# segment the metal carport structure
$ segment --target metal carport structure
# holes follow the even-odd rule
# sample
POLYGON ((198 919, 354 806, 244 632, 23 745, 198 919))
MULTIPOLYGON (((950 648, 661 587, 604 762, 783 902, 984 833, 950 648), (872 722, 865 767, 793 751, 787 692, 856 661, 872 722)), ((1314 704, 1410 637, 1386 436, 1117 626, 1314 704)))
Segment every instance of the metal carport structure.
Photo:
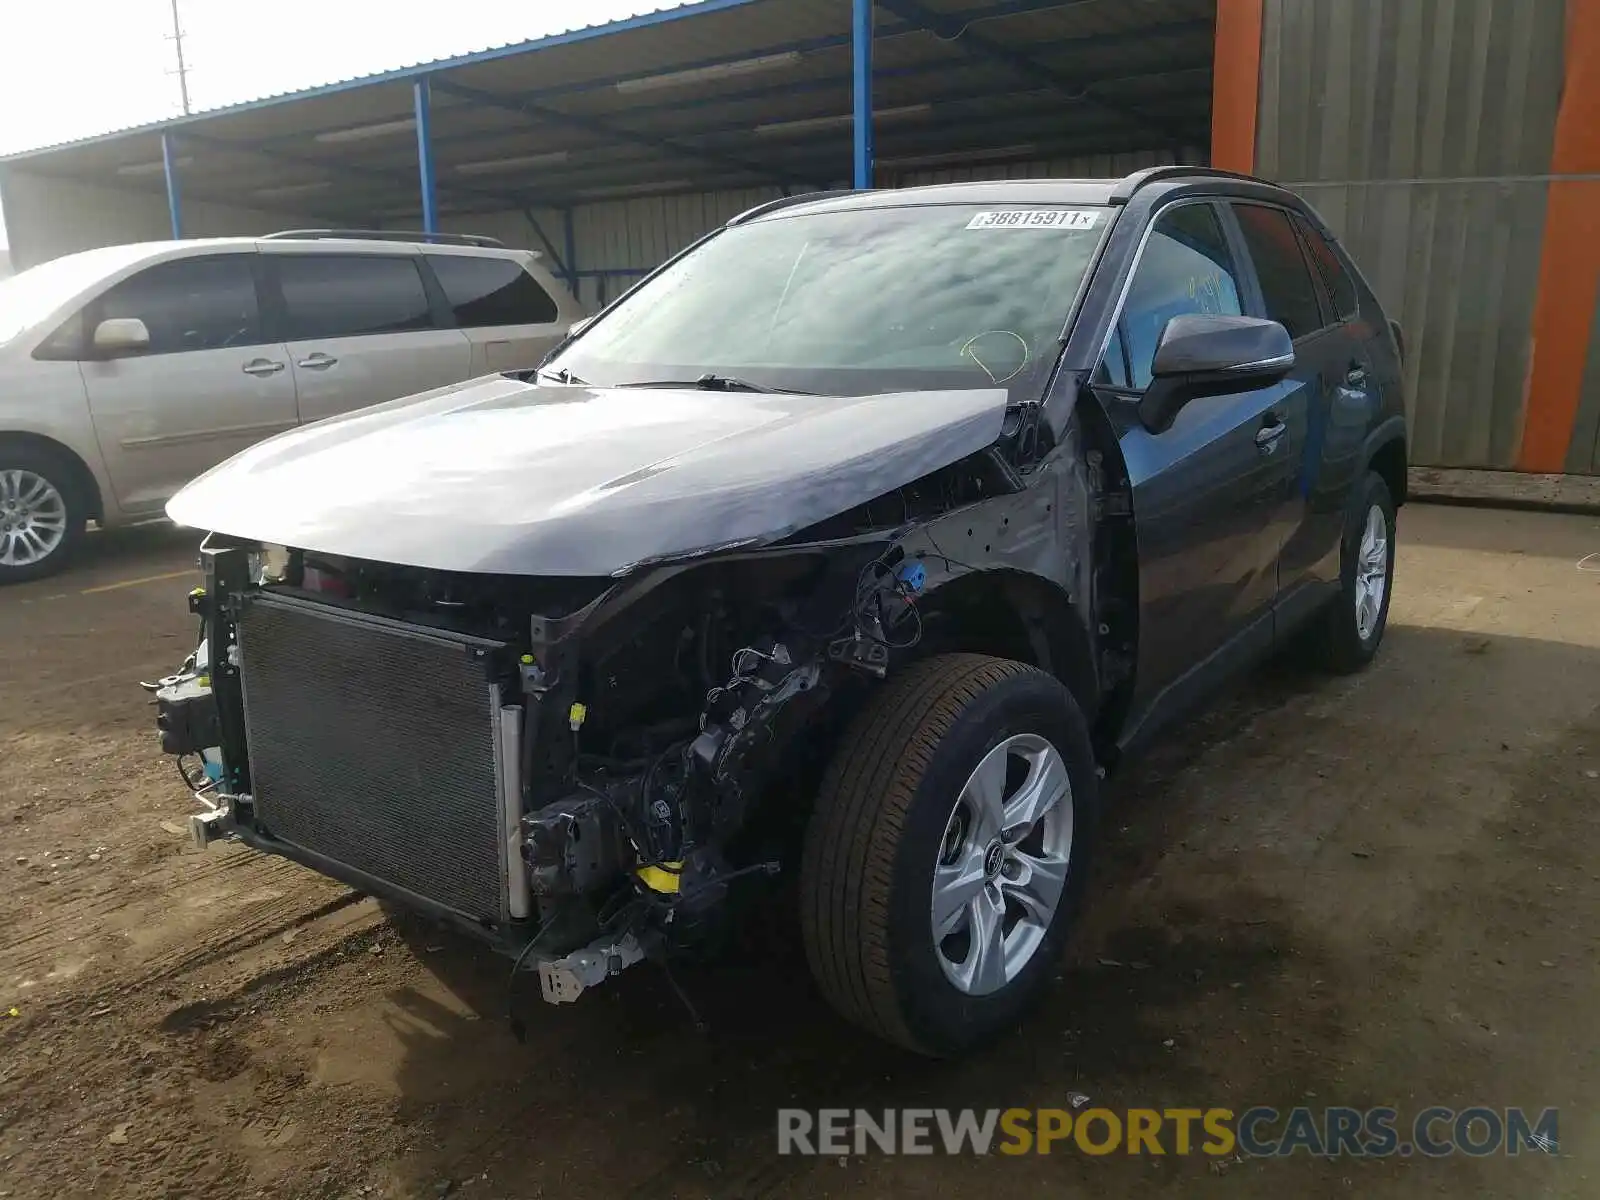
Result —
MULTIPOLYGON (((33 211, 44 206, 59 220, 59 197, 74 186, 163 201, 172 235, 256 231, 284 223, 488 232, 540 249, 592 304, 738 206, 787 192, 837 186, 889 186, 966 171, 989 174, 1112 173, 1158 161, 1206 159, 1217 0, 715 0, 700 2, 0 159, 7 214, 24 264, 80 245, 33 236, 33 211), (30 205, 39 192, 56 193, 57 201, 30 205)), ((124 240, 112 220, 80 231, 79 239, 124 240)), ((162 236, 147 217, 135 236, 162 236)))
POLYGON ((1262 173, 1306 194, 1355 253, 1389 311, 1405 326, 1413 460, 1420 464, 1600 473, 1600 0, 706 0, 0 159, 0 194, 18 267, 105 242, 198 236, 324 225, 479 232, 543 251, 591 307, 734 213, 792 190, 1005 176, 1108 176, 1175 159, 1262 173))

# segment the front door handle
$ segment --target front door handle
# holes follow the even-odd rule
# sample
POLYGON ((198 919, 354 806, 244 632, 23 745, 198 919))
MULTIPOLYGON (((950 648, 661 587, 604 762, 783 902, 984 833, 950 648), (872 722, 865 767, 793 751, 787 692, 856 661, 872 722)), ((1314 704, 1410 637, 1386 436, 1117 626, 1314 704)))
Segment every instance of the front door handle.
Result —
POLYGON ((263 358, 256 358, 243 365, 242 369, 245 373, 260 377, 266 377, 280 372, 285 369, 283 363, 263 358))
POLYGON ((1266 455, 1272 454, 1276 449, 1279 441, 1287 431, 1288 426, 1274 415, 1270 415, 1267 419, 1270 423, 1264 425, 1255 435, 1255 443, 1259 451, 1266 455))
POLYGON ((321 352, 316 352, 302 359, 296 361, 296 366, 303 369, 316 370, 325 370, 337 364, 337 358, 321 352))

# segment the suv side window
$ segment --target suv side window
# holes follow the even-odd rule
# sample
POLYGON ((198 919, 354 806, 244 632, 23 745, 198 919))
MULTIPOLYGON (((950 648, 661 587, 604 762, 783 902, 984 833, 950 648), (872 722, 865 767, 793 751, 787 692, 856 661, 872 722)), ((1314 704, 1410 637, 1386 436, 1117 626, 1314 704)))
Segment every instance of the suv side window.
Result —
POLYGON ((1347 320, 1357 316, 1359 309, 1359 302, 1355 283, 1331 244, 1307 221, 1297 214, 1293 218, 1332 300, 1332 310, 1337 320, 1347 320))
POLYGON ((1281 209, 1257 205, 1237 203, 1233 206, 1247 247, 1254 262, 1268 317, 1283 325, 1293 340, 1322 329, 1323 323, 1317 288, 1287 212, 1281 209))
POLYGON ((431 254, 428 259, 451 307, 457 326, 463 328, 551 324, 559 318, 556 302, 519 263, 510 259, 459 255, 431 254))
POLYGON ((150 334, 149 355, 210 350, 262 344, 264 339, 251 254, 235 254, 173 260, 154 265, 116 284, 86 308, 87 320, 81 334, 87 342, 99 322, 114 318, 136 318, 144 322, 150 334))
POLYGON ((1114 387, 1140 391, 1151 383, 1151 365, 1161 334, 1170 318, 1195 314, 1242 315, 1238 273, 1216 210, 1211 203, 1182 204, 1161 216, 1152 228, 1106 351, 1096 372, 1096 381, 1114 387))
POLYGON ((293 341, 391 333, 431 329, 434 324, 429 301, 415 256, 393 256, 358 254, 293 254, 273 257, 284 306, 285 341, 293 341))

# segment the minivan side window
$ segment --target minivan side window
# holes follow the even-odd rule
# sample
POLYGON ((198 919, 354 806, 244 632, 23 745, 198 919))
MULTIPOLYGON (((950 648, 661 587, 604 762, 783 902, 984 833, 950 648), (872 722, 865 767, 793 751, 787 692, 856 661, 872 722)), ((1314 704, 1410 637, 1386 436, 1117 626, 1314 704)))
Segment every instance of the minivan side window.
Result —
MULTIPOLYGON (((100 321, 116 318, 136 318, 144 322, 151 338, 147 354, 154 355, 260 345, 264 339, 251 254, 235 254, 173 260, 156 264, 114 285, 88 306, 83 338, 88 343, 100 321)), ((85 348, 92 357, 92 345, 85 348)))
POLYGON ((1105 355, 1096 371, 1096 381, 1114 387, 1140 391, 1151 383, 1151 364, 1166 322, 1177 316, 1201 314, 1242 315, 1238 273, 1215 208, 1209 203, 1179 205, 1158 219, 1146 243, 1105 355))
POLYGON ((1252 204, 1235 204, 1234 208, 1244 239, 1256 268, 1268 317, 1283 325, 1293 340, 1321 329, 1323 323, 1317 288, 1287 212, 1281 209, 1252 204))
POLYGON ((1345 320, 1353 318, 1359 312, 1359 302, 1355 283, 1329 241, 1305 219, 1296 214, 1294 222, 1306 245, 1331 298, 1336 319, 1345 320))
POLYGON ((558 319, 558 306, 542 286, 516 261, 502 258, 433 254, 428 259, 451 307, 457 326, 461 328, 551 324, 558 319))
POLYGON ((429 301, 415 257, 356 254, 297 254, 270 257, 276 269, 284 306, 286 341, 294 341, 404 332, 433 328, 434 323, 429 301))

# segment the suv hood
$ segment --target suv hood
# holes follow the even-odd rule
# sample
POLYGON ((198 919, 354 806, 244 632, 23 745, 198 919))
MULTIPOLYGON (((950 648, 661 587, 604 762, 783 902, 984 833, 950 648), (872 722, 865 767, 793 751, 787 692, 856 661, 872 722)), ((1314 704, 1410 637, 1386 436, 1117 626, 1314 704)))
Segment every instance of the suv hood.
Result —
POLYGON ((610 575, 645 561, 777 540, 984 449, 1000 437, 1008 401, 1004 389, 891 393, 857 397, 752 394, 684 389, 614 389, 533 384, 497 375, 395 401, 278 435, 235 456, 187 486, 166 507, 180 525, 330 554, 451 571, 536 575, 610 575))

